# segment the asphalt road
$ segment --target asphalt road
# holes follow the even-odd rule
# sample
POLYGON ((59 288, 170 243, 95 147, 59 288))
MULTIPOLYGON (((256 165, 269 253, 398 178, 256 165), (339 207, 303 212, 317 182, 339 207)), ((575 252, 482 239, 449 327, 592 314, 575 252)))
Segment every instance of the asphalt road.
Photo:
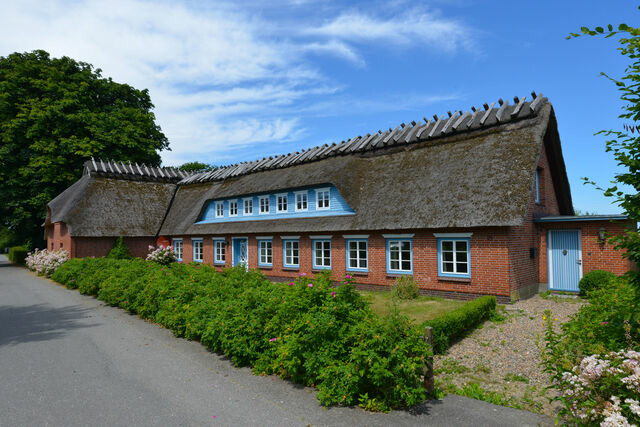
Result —
POLYGON ((314 391, 276 378, 253 376, 249 369, 237 369, 225 358, 209 352, 200 344, 175 337, 167 330, 52 282, 38 277, 23 268, 12 266, 0 254, 0 426, 170 426, 195 425, 248 426, 365 425, 369 426, 440 425, 444 426, 481 425, 538 425, 550 421, 533 414, 456 396, 448 396, 440 401, 426 402, 410 411, 394 411, 389 414, 371 414, 356 408, 323 408, 317 402, 314 391))

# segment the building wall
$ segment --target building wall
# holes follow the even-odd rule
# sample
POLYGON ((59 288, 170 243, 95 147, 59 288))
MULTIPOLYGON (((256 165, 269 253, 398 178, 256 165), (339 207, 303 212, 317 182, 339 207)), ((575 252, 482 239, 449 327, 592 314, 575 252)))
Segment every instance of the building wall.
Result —
POLYGON ((45 232, 47 243, 47 249, 50 251, 62 249, 66 250, 72 258, 74 257, 73 242, 69 234, 67 225, 63 222, 57 222, 46 227, 45 232))
POLYGON ((561 229, 572 230, 579 229, 581 233, 582 257, 583 274, 598 269, 606 270, 618 275, 623 274, 633 268, 630 261, 623 257, 622 253, 606 242, 599 242, 599 233, 601 228, 605 229, 608 234, 622 234, 625 229, 633 228, 633 223, 629 221, 581 221, 540 223, 538 235, 540 248, 539 269, 539 283, 548 284, 548 259, 547 255, 548 229, 561 229))
MULTIPOLYGON (((502 302, 510 299, 510 281, 508 263, 509 231, 505 228, 481 228, 465 230, 413 230, 368 232, 368 251, 369 271, 365 273, 359 272, 350 272, 346 270, 346 241, 343 235, 362 234, 361 232, 347 232, 331 233, 331 248, 332 278, 337 281, 343 280, 346 274, 353 276, 359 285, 375 287, 389 287, 399 275, 386 273, 386 240, 382 234, 413 234, 412 243, 413 276, 421 288, 422 293, 449 297, 468 298, 489 294, 498 296, 502 302), (437 239, 433 232, 441 233, 454 232, 473 232, 470 241, 471 279, 438 277, 437 239)), ((283 267, 283 235, 273 235, 273 267, 258 266, 258 248, 256 235, 236 235, 214 236, 218 238, 223 237, 228 242, 225 267, 230 267, 232 262, 231 242, 233 237, 248 237, 249 267, 258 269, 274 280, 291 280, 297 278, 300 273, 311 275, 319 271, 312 268, 312 241, 308 234, 295 233, 300 237, 300 268, 292 269, 283 267)), ((203 263, 214 265, 214 247, 212 236, 200 235, 192 237, 203 238, 203 263)), ((191 262, 193 258, 192 240, 190 236, 174 236, 183 238, 183 262, 191 262)))

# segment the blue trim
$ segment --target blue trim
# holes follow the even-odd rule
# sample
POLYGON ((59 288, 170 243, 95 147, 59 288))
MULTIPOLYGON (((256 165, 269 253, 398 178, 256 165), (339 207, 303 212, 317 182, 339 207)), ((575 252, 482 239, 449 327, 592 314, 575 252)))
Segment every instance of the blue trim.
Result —
MULTIPOLYGON (((412 238, 386 238, 386 270, 387 274, 400 274, 413 275, 413 253, 412 238), (392 241, 404 242, 408 241, 410 246, 410 263, 411 267, 410 270, 392 270, 390 266, 391 262, 390 253, 390 242, 392 241)), ((399 258, 400 265, 402 264, 402 260, 399 258)))
POLYGON ((177 253, 175 245, 176 242, 180 242, 180 252, 183 256, 183 239, 181 238, 174 238, 173 240, 172 238, 174 252, 176 252, 176 259, 178 262, 182 262, 183 261, 183 257, 177 257, 177 253))
POLYGON ((247 267, 248 269, 249 258, 249 254, 248 237, 232 237, 232 258, 231 263, 232 267, 234 267, 240 264, 239 260, 239 258, 237 263, 236 261, 236 248, 235 244, 240 241, 244 241, 246 242, 247 252, 247 267))
MULTIPOLYGON (((470 238, 438 238, 437 242, 438 274, 439 277, 448 277, 467 278, 471 278, 471 267, 470 244, 470 238), (467 259, 468 273, 458 273, 442 272, 442 241, 467 241, 467 259)), ((454 247, 454 253, 455 251, 455 245, 454 247)))
POLYGON ((536 169, 535 174, 535 201, 536 205, 541 203, 540 184, 540 178, 539 171, 540 170, 536 169))
POLYGON ((282 260, 283 264, 283 268, 298 269, 300 268, 300 243, 299 239, 284 239, 282 240, 283 244, 282 248, 283 250, 283 256, 282 260), (298 244, 298 264, 286 264, 286 242, 297 242, 298 244))
POLYGON ((534 218, 533 222, 537 223, 556 222, 571 222, 594 221, 601 221, 624 220, 629 220, 628 216, 624 215, 595 215, 591 216, 552 216, 546 217, 534 218))
POLYGON ((346 266, 346 271, 357 272, 369 272, 369 263, 370 265, 368 254, 368 239, 345 239, 346 245, 345 243, 346 266), (364 241, 366 245, 366 252, 367 256, 366 258, 367 264, 367 268, 354 268, 350 267, 349 258, 349 242, 359 242, 364 241))
POLYGON ((227 241, 223 240, 214 240, 214 251, 213 255, 214 261, 214 265, 226 265, 227 250, 225 242, 227 241), (215 247, 219 244, 221 244, 224 250, 224 252, 225 260, 221 261, 217 261, 217 247, 215 247))
POLYGON ((324 185, 317 189, 329 189, 329 209, 317 209, 316 196, 316 187, 301 189, 294 189, 266 194, 232 197, 223 200, 219 199, 209 201, 204 212, 195 224, 202 224, 279 219, 298 218, 307 218, 336 216, 355 215, 355 211, 347 204, 335 187, 324 185), (307 193, 307 209, 302 211, 296 211, 296 194, 302 191, 307 193), (283 212, 277 212, 277 198, 278 194, 287 194, 287 210, 283 212), (268 213, 261 214, 259 199, 264 196, 268 197, 270 209, 268 213), (252 214, 244 215, 244 199, 252 199, 254 208, 252 214), (238 201, 238 214, 232 218, 229 214, 229 201, 238 201), (216 204, 223 202, 223 217, 216 217, 216 204))
POLYGON ((193 262, 198 262, 202 263, 203 262, 204 254, 204 247, 203 240, 204 239, 201 238, 197 239, 192 239, 192 258, 193 262), (202 251, 202 259, 198 260, 196 258, 196 247, 195 242, 199 242, 201 243, 202 251))
POLYGON ((273 243, 272 239, 259 239, 258 241, 257 239, 258 253, 258 266, 268 267, 272 267, 273 265, 273 243), (260 246, 262 242, 267 242, 271 243, 271 256, 272 262, 270 263, 262 263, 261 260, 261 250, 260 246))
POLYGON ((329 239, 313 239, 312 242, 312 268, 315 269, 324 269, 329 270, 331 269, 332 259, 332 249, 331 240, 329 239), (316 265, 316 242, 328 242, 329 244, 329 253, 330 251, 329 259, 330 265, 328 266, 320 266, 316 265))

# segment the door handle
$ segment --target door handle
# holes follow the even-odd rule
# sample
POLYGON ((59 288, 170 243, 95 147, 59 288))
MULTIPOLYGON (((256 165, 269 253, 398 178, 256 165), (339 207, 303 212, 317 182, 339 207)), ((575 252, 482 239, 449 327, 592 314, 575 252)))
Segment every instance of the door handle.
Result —
POLYGON ((582 264, 582 260, 579 259, 576 261, 578 265, 581 265, 582 264))

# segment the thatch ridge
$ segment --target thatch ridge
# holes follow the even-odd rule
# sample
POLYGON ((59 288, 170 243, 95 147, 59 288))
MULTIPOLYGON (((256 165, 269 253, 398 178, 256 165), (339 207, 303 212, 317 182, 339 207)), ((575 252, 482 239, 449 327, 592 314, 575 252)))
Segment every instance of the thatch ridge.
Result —
POLYGON ((92 158, 84 163, 83 175, 92 175, 118 179, 138 180, 143 181, 170 182, 176 183, 192 175, 192 174, 173 167, 156 167, 142 164, 127 162, 118 162, 111 160, 96 159, 92 158))

